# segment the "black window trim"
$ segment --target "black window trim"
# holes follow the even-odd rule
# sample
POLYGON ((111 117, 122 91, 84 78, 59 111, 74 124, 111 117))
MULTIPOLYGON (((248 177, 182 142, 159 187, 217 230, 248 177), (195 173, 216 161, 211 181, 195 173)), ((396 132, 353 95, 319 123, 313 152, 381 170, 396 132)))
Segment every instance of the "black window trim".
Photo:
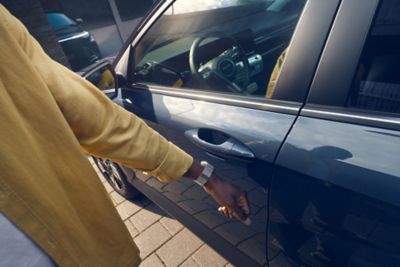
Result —
POLYGON ((331 0, 327 1, 315 0, 308 0, 296 27, 295 31, 292 37, 286 57, 283 63, 275 89, 275 96, 280 99, 286 99, 293 101, 304 103, 320 59, 321 54, 329 34, 333 22, 340 4, 341 0, 331 0), (297 97, 292 98, 293 94, 297 97))
MULTIPOLYGON (((328 35, 338 7, 341 0, 319 1, 321 0, 308 0, 299 20, 289 46, 290 48, 284 63, 278 80, 275 91, 279 92, 279 96, 294 102, 303 104, 317 66, 320 56, 328 35), (297 99, 291 99, 295 92, 297 99), (308 63, 304 67, 304 62, 308 63)), ((151 13, 151 16, 147 17, 139 31, 130 37, 130 44, 127 49, 130 49, 130 62, 133 62, 134 47, 145 35, 150 28, 164 13, 175 0, 167 0, 159 5, 159 10, 151 13)), ((122 74, 127 80, 129 84, 134 84, 132 80, 132 74, 129 70, 131 64, 120 64, 124 66, 119 68, 117 62, 118 73, 122 74)), ((272 100, 254 97, 251 97, 253 103, 256 102, 258 106, 262 100, 267 104, 272 100)), ((188 93, 192 92, 191 99, 196 98, 196 94, 205 95, 198 90, 193 90, 183 89, 188 93)), ((164 93, 174 94, 172 87, 170 93, 165 90, 157 92, 164 93)), ((231 94, 225 94, 230 98, 236 98, 231 94)), ((121 56, 128 51, 120 52, 121 56)))

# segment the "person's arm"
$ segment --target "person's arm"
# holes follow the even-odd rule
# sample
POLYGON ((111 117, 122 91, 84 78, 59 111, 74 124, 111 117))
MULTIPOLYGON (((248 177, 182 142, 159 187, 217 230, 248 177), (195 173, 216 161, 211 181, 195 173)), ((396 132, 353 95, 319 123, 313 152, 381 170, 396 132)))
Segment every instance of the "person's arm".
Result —
POLYGON ((192 164, 192 157, 168 141, 149 127, 140 119, 114 103, 97 88, 90 83, 60 64, 54 61, 45 53, 37 42, 20 22, 13 17, 9 15, 10 22, 8 23, 15 33, 15 36, 34 69, 46 85, 46 88, 31 88, 37 90, 39 94, 45 90, 50 92, 72 132, 85 152, 100 157, 109 159, 127 166, 145 171, 155 176, 164 182, 168 182, 176 179, 184 174, 192 164))
MULTIPOLYGON (((75 136, 83 149, 87 152, 98 157, 107 158, 132 168, 143 170, 157 177, 162 181, 167 182, 177 179, 183 175, 193 179, 197 178, 203 169, 198 163, 193 161, 192 157, 170 142, 148 126, 139 118, 115 104, 98 89, 90 83, 60 64, 52 60, 42 49, 35 39, 31 36, 23 25, 14 17, 8 15, 9 24, 15 31, 15 35, 21 47, 37 72, 48 88, 40 88, 40 90, 49 90, 71 130, 71 135, 75 136)), ((215 175, 214 174, 204 188, 222 206, 231 211, 230 216, 244 220, 249 212, 247 199, 241 190, 215 175), (241 200, 244 204, 238 205, 241 200)))

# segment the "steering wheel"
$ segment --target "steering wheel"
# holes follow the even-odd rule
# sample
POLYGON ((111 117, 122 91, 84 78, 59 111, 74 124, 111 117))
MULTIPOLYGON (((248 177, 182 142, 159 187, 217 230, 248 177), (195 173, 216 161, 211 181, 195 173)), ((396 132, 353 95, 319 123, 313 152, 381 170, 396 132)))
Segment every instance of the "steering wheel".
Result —
POLYGON ((208 84, 219 85, 224 86, 234 93, 247 94, 246 88, 249 82, 249 65, 247 57, 240 45, 231 37, 229 37, 221 33, 217 33, 213 32, 196 38, 191 45, 189 56, 189 62, 191 73, 200 80, 204 81, 208 84), (200 45, 205 39, 215 37, 220 39, 224 38, 228 40, 232 45, 223 52, 207 62, 203 64, 200 64, 199 55, 198 57, 200 45))

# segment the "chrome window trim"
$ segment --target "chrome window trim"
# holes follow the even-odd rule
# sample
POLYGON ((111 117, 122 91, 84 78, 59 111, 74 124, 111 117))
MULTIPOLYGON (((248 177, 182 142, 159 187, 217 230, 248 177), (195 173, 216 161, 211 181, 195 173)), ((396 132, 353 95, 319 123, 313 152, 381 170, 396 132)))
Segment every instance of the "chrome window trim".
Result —
POLYGON ((82 37, 86 38, 90 36, 90 33, 86 31, 84 31, 79 34, 68 37, 61 39, 58 40, 59 43, 65 42, 71 40, 77 39, 82 37))
POLYGON ((375 127, 379 128, 390 129, 400 131, 400 118, 397 114, 371 111, 360 109, 341 107, 331 107, 316 105, 306 105, 301 111, 300 116, 316 118, 355 124, 375 127))
MULTIPOLYGON (((208 91, 201 91, 190 89, 180 89, 151 85, 153 86, 135 84, 130 87, 123 90, 138 91, 166 96, 177 97, 200 101, 205 101, 215 103, 228 105, 248 108, 295 115, 299 115, 298 114, 302 105, 301 103, 284 101, 267 99, 260 97, 260 98, 229 94, 219 93, 208 91)), ((128 102, 127 98, 124 102, 128 102)))

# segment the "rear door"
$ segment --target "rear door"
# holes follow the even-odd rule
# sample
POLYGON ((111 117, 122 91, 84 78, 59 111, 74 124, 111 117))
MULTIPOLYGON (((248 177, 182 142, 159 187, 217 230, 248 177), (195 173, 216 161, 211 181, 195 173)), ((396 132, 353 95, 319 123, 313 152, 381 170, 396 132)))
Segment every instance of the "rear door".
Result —
POLYGON ((322 2, 318 0, 269 1, 233 2, 224 6, 205 6, 205 1, 185 1, 181 0, 172 5, 168 2, 160 7, 159 13, 149 18, 132 45, 126 74, 132 85, 121 89, 124 107, 146 120, 149 125, 197 159, 211 162, 220 176, 236 184, 248 192, 252 210, 252 225, 247 227, 237 222, 229 220, 218 214, 216 203, 198 186, 191 181, 184 179, 168 184, 162 184, 154 178, 138 172, 139 179, 132 181, 134 185, 174 216, 234 264, 241 266, 266 265, 266 238, 268 199, 273 163, 284 140, 299 113, 337 6, 339 1, 322 2), (204 72, 194 73, 191 61, 202 61, 195 67, 200 69, 209 62, 222 65, 225 60, 233 62, 236 75, 226 75, 226 79, 208 80, 204 72), (286 57, 280 69, 280 77, 271 99, 266 97, 268 84, 275 62, 286 49, 286 57), (193 44, 199 38, 203 38, 203 43, 193 53, 193 44), (247 64, 247 81, 240 75, 243 71, 247 64), (229 82, 236 83, 241 90, 237 90, 229 82), (196 53, 196 60, 191 57, 196 53))
POLYGON ((311 87, 306 106, 302 110, 278 157, 271 188, 269 241, 276 253, 270 256, 270 266, 400 266, 400 260, 400 118, 400 58, 399 1, 386 0, 380 1, 348 0, 342 2, 311 87))

